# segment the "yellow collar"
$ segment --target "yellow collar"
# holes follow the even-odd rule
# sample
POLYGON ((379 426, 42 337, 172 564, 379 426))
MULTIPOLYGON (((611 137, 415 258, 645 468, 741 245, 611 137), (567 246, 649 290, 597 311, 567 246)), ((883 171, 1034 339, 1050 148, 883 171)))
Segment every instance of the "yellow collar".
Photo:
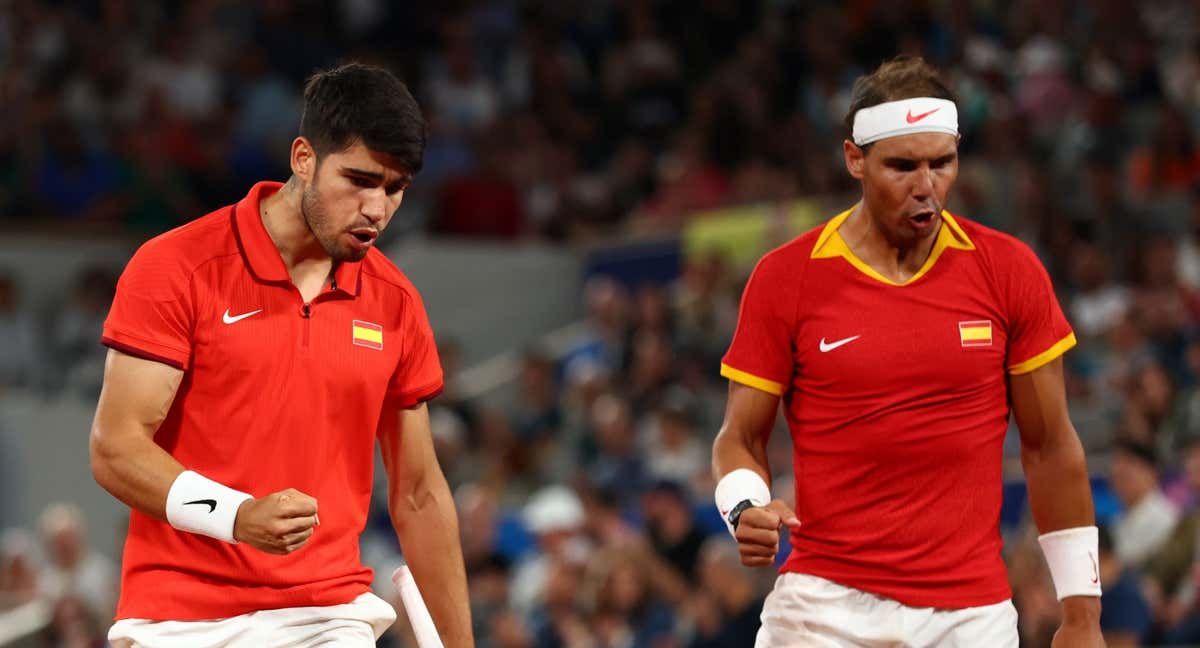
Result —
POLYGON ((850 215, 854 208, 850 208, 829 221, 823 229, 811 253, 811 258, 832 258, 841 257, 860 271, 878 281, 891 286, 899 286, 911 284, 926 274, 933 266, 945 249, 950 248, 965 250, 974 250, 975 246, 948 211, 943 210, 941 214, 943 225, 939 230, 931 252, 922 267, 904 283, 898 283, 886 277, 855 256, 837 230, 850 215))

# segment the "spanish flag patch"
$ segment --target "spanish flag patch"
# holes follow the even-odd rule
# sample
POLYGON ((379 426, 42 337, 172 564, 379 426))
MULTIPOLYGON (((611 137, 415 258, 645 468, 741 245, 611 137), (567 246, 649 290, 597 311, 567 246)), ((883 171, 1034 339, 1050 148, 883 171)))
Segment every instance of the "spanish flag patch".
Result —
POLYGON ((380 325, 364 321, 356 320, 352 320, 352 344, 370 348, 377 350, 383 350, 383 330, 380 325))
POLYGON ((959 328, 961 345, 964 347, 992 346, 992 323, 988 320, 981 320, 979 321, 963 321, 958 323, 959 328))

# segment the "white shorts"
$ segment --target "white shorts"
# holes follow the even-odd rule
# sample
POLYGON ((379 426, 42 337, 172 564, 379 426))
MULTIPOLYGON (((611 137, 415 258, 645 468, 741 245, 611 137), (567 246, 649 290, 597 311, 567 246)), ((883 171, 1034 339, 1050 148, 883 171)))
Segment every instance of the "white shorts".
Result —
POLYGON ((876 648, 974 648, 984 646, 991 648, 1016 648, 1018 644, 1017 613, 1010 600, 986 606, 956 609, 917 608, 807 574, 786 573, 779 576, 774 588, 765 601, 761 617, 762 625, 756 640, 755 648, 863 647, 876 648))
POLYGON ((107 635, 113 648, 241 648, 301 648, 320 645, 328 645, 373 648, 376 640, 397 619, 393 606, 372 593, 364 593, 349 603, 330 606, 299 607, 264 610, 222 619, 199 621, 155 621, 143 619, 122 619, 114 624, 107 635))

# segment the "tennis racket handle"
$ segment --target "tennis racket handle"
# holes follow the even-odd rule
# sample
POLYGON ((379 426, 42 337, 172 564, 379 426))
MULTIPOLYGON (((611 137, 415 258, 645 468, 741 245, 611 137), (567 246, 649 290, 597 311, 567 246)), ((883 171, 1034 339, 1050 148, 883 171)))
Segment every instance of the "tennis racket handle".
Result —
POLYGON ((402 565, 393 572, 392 579, 399 591, 408 618, 419 648, 444 648, 443 644, 410 570, 406 565, 402 565))

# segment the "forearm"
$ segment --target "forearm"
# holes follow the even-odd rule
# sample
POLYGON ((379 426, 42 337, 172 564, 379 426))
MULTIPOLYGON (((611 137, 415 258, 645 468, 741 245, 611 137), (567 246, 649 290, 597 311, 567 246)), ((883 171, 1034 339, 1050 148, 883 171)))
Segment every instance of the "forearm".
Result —
MULTIPOLYGON (((1039 532, 1044 534, 1060 530, 1094 525, 1094 511, 1084 451, 1073 429, 1070 434, 1050 435, 1060 442, 1045 443, 1037 447, 1023 447, 1021 456, 1029 494, 1031 511, 1039 532)), ((1068 596, 1062 600, 1064 624, 1091 626, 1098 622, 1100 611, 1100 599, 1095 596, 1068 596)))
POLYGON ((1021 458, 1027 484, 1032 515, 1039 531, 1045 533, 1075 527, 1094 525, 1094 509, 1084 451, 1076 435, 1072 429, 1069 434, 1047 435, 1045 442, 1035 446, 1023 444, 1021 458))
POLYGON ((455 506, 448 486, 440 469, 427 469, 425 477, 415 484, 398 484, 391 493, 390 508, 396 531, 408 565, 445 645, 450 648, 473 646, 466 579, 455 506))
POLYGON ((166 521, 165 510, 168 492, 175 480, 186 468, 140 431, 129 433, 116 433, 110 428, 103 431, 93 431, 90 441, 91 466, 94 477, 98 484, 123 503, 140 512, 160 520, 166 521))
POLYGON ((729 428, 723 428, 714 441, 712 456, 712 468, 714 476, 717 480, 737 469, 749 469, 759 474, 769 486, 771 482, 769 464, 764 443, 755 442, 729 428))

